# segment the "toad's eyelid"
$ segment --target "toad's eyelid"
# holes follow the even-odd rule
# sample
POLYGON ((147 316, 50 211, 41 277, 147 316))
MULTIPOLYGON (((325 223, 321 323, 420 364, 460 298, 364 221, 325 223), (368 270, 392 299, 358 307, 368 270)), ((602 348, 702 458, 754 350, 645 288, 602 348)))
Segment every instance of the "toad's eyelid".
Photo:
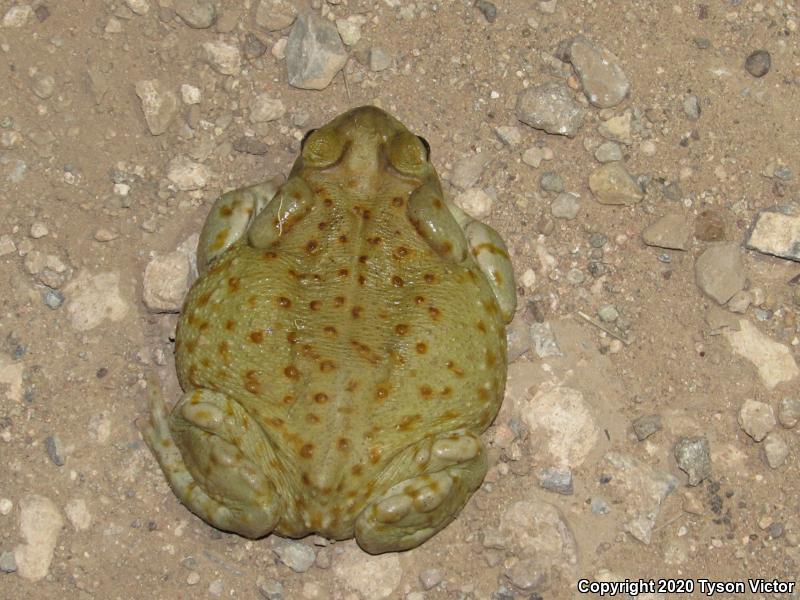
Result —
POLYGON ((430 160, 431 148, 429 142, 423 137, 418 135, 417 137, 423 145, 425 149, 426 153, 426 160, 430 160))
POLYGON ((301 150, 302 150, 310 136, 318 130, 315 128, 311 128, 313 129, 308 130, 304 136, 301 141, 301 150))

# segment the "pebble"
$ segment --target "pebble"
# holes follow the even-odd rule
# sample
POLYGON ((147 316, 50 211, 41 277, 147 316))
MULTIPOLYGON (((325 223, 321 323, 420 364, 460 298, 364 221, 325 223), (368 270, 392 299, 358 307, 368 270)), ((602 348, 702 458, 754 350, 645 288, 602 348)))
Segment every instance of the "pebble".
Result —
POLYGON ((497 17, 497 9, 495 5, 487 0, 475 0, 475 6, 482 14, 488 23, 494 23, 497 17))
POLYGON ((2 27, 19 28, 25 25, 33 13, 33 10, 31 6, 26 4, 21 4, 10 7, 4 15, 2 21, 2 27))
POLYGON ((257 25, 268 31, 277 31, 287 28, 293 24, 297 15, 297 11, 293 3, 286 0, 261 0, 256 10, 255 20, 257 25))
POLYGON ((761 49, 753 52, 745 59, 745 70, 754 77, 759 78, 764 76, 769 72, 771 65, 771 56, 768 51, 761 49))
POLYGON ((622 160, 623 156, 621 148, 616 142, 606 141, 601 144, 595 151, 594 156, 599 163, 608 163, 622 160))
POLYGON ((187 575, 186 581, 187 585, 191 585, 190 586, 198 584, 200 580, 200 575, 196 572, 192 572, 187 575))
POLYGON ((627 111, 622 115, 610 118, 598 125, 598 133, 608 140, 628 145, 633 144, 632 131, 632 115, 630 111, 627 111))
POLYGON ((276 545, 274 551, 280 561, 294 571, 298 573, 303 573, 309 570, 314 563, 316 556, 313 548, 302 542, 290 540, 283 540, 276 545))
POLYGON ((257 580, 257 588, 260 596, 266 600, 284 600, 284 587, 279 581, 271 579, 266 579, 262 576, 259 576, 257 580))
POLYGON ((459 188, 464 189, 472 187, 481 177, 492 158, 487 152, 467 156, 461 159, 456 163, 450 176, 450 183, 459 188))
POLYGON ((10 551, 5 551, 0 553, 0 572, 7 573, 12 573, 17 570, 17 566, 15 558, 14 553, 10 551))
POLYGON ((592 512, 595 514, 608 514, 611 509, 608 503, 604 498, 597 496, 591 498, 590 504, 592 512))
POLYGON ((684 99, 682 105, 684 113, 690 121, 695 121, 699 119, 701 112, 700 102, 698 97, 693 94, 689 94, 684 99))
POLYGON ((238 75, 241 68, 241 55, 238 47, 218 40, 204 42, 201 47, 204 61, 212 67, 217 72, 222 75, 238 75))
POLYGON ((223 594, 224 588, 224 582, 220 579, 215 579, 209 584, 208 588, 208 592, 213 596, 219 596, 223 594))
POLYGON ((48 456, 55 466, 63 466, 65 462, 64 450, 60 438, 54 435, 45 438, 45 449, 48 456))
POLYGON ((577 193, 571 192, 562 192, 552 201, 550 206, 552 217, 570 220, 576 218, 580 208, 580 197, 577 193))
POLYGON ((4 516, 8 515, 11 511, 13 507, 13 503, 10 499, 6 498, 0 498, 0 515, 4 516))
POLYGON ((34 222, 30 228, 30 236, 34 239, 39 239, 48 235, 49 231, 48 227, 44 223, 38 222, 34 222))
POLYGON ((696 486, 711 475, 711 465, 709 445, 708 440, 704 437, 686 437, 678 440, 674 447, 674 455, 677 463, 680 469, 687 473, 689 486, 696 486))
POLYGON ((591 104, 600 108, 609 108, 618 105, 628 94, 630 87, 628 80, 617 58, 607 50, 598 46, 583 36, 577 36, 566 46, 565 59, 572 64, 583 88, 584 93, 591 104))
POLYGON ((398 553, 389 553, 378 555, 370 555, 363 552, 355 543, 351 542, 347 544, 337 544, 337 550, 342 546, 341 551, 335 558, 332 568, 335 576, 339 581, 339 585, 352 589, 363 597, 375 600, 382 600, 386 598, 395 597, 395 591, 400 585, 403 575, 398 553))
POLYGON ((585 280, 585 275, 581 269, 577 268, 572 268, 567 271, 566 278, 567 282, 573 285, 577 286, 582 284, 585 280))
POLYGON ((63 525, 63 518, 57 506, 47 497, 36 495, 31 495, 22 498, 19 503, 19 523, 20 533, 25 543, 14 547, 14 557, 17 568, 17 574, 24 579, 36 581, 45 577, 48 573, 59 534, 63 525))
POLYGON ((549 148, 533 147, 524 151, 522 157, 523 162, 535 168, 539 167, 542 161, 546 160, 550 160, 554 157, 552 152, 549 148))
POLYGON ((371 71, 376 72, 385 70, 391 67, 393 61, 391 55, 386 52, 382 47, 373 47, 370 51, 369 66, 371 71))
POLYGON ((216 8, 213 0, 175 0, 173 7, 177 15, 190 27, 196 29, 206 29, 212 26, 216 19, 216 8))
POLYGON ((202 98, 202 94, 200 89, 194 86, 187 84, 182 84, 180 88, 181 98, 185 105, 195 105, 200 103, 202 98))
POLYGON ((778 420, 783 427, 788 428, 794 428, 800 420, 800 398, 794 397, 785 397, 780 400, 778 411, 778 420))
POLYGON ((253 59, 260 57, 266 52, 267 46, 258 36, 252 33, 246 33, 243 47, 243 51, 246 58, 253 59))
POLYGON ((729 342, 734 353, 744 357, 756 367, 760 379, 767 389, 773 389, 779 384, 791 381, 800 375, 800 371, 796 363, 791 349, 785 345, 775 341, 763 333, 752 323, 748 320, 743 319, 739 321, 739 330, 724 329, 722 334, 729 342))
POLYGON ((643 441, 649 437, 662 429, 662 423, 660 415, 654 414, 638 417, 632 424, 634 433, 639 441, 643 441))
POLYGON ((597 313, 599 318, 602 322, 607 323, 612 323, 616 321, 619 317, 619 313, 615 306, 608 304, 601 306, 597 313))
POLYGON ((108 242, 113 240, 119 237, 119 233, 103 228, 99 228, 94 235, 94 240, 101 242, 108 242))
POLYGON ((739 314, 744 314, 752 303, 752 296, 750 292, 745 290, 741 290, 733 295, 726 306, 729 311, 739 314))
POLYGON ((718 242, 709 246, 695 261, 695 272, 697 285, 703 292, 721 305, 726 303, 736 293, 744 288, 746 278, 739 245, 734 242, 718 242))
POLYGON ((784 437, 780 432, 772 431, 766 437, 763 443, 765 460, 770 468, 776 469, 782 466, 785 462, 789 453, 789 447, 784 437))
POLYGON ((479 188, 469 188, 460 194, 455 198, 455 202, 458 207, 462 209, 475 219, 484 219, 490 215, 492 210, 493 199, 483 190, 479 188))
POLYGON ((510 147, 518 146, 522 140, 522 135, 519 128, 514 126, 500 126, 495 129, 495 132, 500 141, 510 147))
POLYGON ((559 193, 564 191, 564 184, 562 178, 557 174, 548 170, 542 174, 539 181, 540 187, 544 191, 559 193))
POLYGON ((119 288, 120 277, 118 273, 110 272, 102 272, 93 275, 87 271, 82 271, 68 283, 64 290, 64 295, 70 299, 67 309, 72 327, 79 331, 87 331, 96 327, 106 320, 117 322, 123 319, 128 312, 129 306, 123 298, 119 288))
POLYGON ((662 217, 648 226, 642 233, 642 239, 646 245, 669 249, 682 250, 686 250, 688 246, 688 242, 690 234, 690 228, 683 214, 677 213, 670 213, 662 217))
POLYGON ((539 486, 547 490, 564 495, 573 495, 573 480, 572 471, 568 468, 560 468, 550 467, 540 470, 537 474, 539 486))
POLYGON ((746 247, 762 253, 772 255, 791 260, 800 261, 800 209, 795 215, 786 214, 772 210, 766 210, 760 212, 756 217, 755 224, 751 228, 746 243, 746 247))
POLYGON ((210 175, 209 170, 203 165, 194 161, 183 155, 179 155, 172 159, 169 164, 167 172, 167 177, 180 191, 189 191, 201 189, 206 185, 210 175))
POLYGON ((601 204, 618 205, 632 205, 641 201, 644 195, 638 184, 628 172, 622 162, 612 162, 604 164, 595 170, 589 177, 589 187, 595 197, 601 204))
POLYGON ((437 569, 424 569, 419 575, 420 582, 425 590, 429 590, 439 585, 442 581, 442 573, 437 569))
POLYGON ((738 416, 738 422, 741 428, 752 438, 757 442, 762 441, 772 430, 776 424, 775 416, 772 407, 768 404, 763 402, 747 399, 741 407, 738 416))
POLYGON ((268 144, 253 137, 241 136, 232 143, 232 148, 236 151, 242 153, 254 155, 266 155, 269 149, 268 144))
POLYGON ((55 80, 51 75, 43 74, 38 74, 32 79, 31 88, 35 95, 41 99, 48 99, 53 95, 55 88, 55 80))
POLYGON ((148 310, 155 313, 178 312, 191 283, 192 275, 191 264, 186 254, 178 249, 168 254, 153 257, 146 266, 143 277, 143 301, 148 310))
POLYGON ((85 500, 78 498, 76 498, 69 501, 65 506, 64 510, 68 520, 76 531, 83 531, 88 529, 91 524, 92 517, 87 507, 85 500))
MULTIPOLYGON (((515 588, 528 592, 533 592, 538 589, 544 591, 548 586, 551 576, 548 569, 543 565, 541 560, 531 558, 527 558, 516 562, 504 573, 515 588)), ((512 591, 508 598, 513 600, 516 596, 512 591)), ((542 598, 537 594, 533 594, 531 598, 542 598)), ((498 597, 493 594, 493 598, 498 597)))
POLYGON ((141 102, 141 107, 149 130, 152 135, 161 135, 167 130, 178 109, 178 100, 176 94, 167 88, 158 80, 141 80, 135 83, 135 91, 141 102))
POLYGON ((17 248, 15 243, 10 235, 6 234, 0 236, 0 257, 10 254, 15 252, 17 248))
POLYGON ((289 84, 296 88, 320 90, 328 86, 334 77, 344 66, 347 61, 348 55, 334 25, 312 13, 305 13, 297 18, 291 30, 286 48, 286 60, 289 84))
POLYGON ((250 111, 249 118, 252 123, 260 123, 273 121, 279 119, 284 116, 286 110, 283 103, 280 99, 276 99, 262 93, 255 96, 251 101, 249 107, 250 111))
POLYGON ((145 0, 125 0, 125 3, 131 11, 137 15, 142 16, 148 13, 150 8, 149 3, 145 0))
POLYGON ((355 46, 360 40, 362 35, 361 30, 362 21, 360 19, 356 20, 356 14, 347 18, 340 18, 336 20, 336 26, 343 43, 348 46, 355 46))
POLYGON ((517 118, 522 122, 534 128, 543 130, 549 133, 574 137, 582 126, 585 112, 582 106, 574 100, 572 93, 569 88, 560 83, 551 82, 531 87, 521 92, 518 96, 515 109, 517 118))

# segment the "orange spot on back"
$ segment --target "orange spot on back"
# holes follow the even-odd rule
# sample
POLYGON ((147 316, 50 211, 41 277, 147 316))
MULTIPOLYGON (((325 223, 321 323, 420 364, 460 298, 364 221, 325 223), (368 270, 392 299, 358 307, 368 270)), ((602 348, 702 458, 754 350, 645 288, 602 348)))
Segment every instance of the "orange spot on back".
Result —
POLYGON ((313 444, 308 443, 308 444, 303 445, 300 449, 299 453, 301 457, 308 459, 313 456, 314 448, 313 444))
POLYGON ((295 366, 289 364, 284 370, 284 374, 287 378, 294 379, 299 379, 299 372, 295 366))
POLYGON ((259 330, 254 330, 256 331, 252 331, 249 335, 250 340, 254 343, 261 343, 264 339, 264 332, 259 330))
POLYGON ((318 404, 324 404, 328 402, 329 398, 327 394, 323 393, 318 393, 314 395, 314 402, 318 404))

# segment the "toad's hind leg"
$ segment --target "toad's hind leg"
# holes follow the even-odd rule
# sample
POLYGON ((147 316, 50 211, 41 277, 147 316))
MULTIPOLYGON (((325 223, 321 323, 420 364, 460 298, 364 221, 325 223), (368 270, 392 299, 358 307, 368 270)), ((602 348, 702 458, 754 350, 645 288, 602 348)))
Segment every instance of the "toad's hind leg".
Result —
POLYGON ((282 504, 274 484, 264 474, 263 462, 275 457, 263 431, 238 404, 221 394, 206 390, 197 390, 186 393, 169 416, 157 385, 150 384, 150 421, 141 427, 143 437, 157 459, 175 494, 190 510, 215 527, 251 538, 261 537, 272 531, 282 514, 282 504))
POLYGON ((392 461, 379 478, 387 482, 411 475, 392 485, 365 508, 356 520, 355 531, 357 541, 364 550, 373 554, 410 549, 417 546, 441 530, 453 520, 482 481, 488 468, 485 447, 479 437, 471 433, 459 430, 426 439, 405 450, 392 461))

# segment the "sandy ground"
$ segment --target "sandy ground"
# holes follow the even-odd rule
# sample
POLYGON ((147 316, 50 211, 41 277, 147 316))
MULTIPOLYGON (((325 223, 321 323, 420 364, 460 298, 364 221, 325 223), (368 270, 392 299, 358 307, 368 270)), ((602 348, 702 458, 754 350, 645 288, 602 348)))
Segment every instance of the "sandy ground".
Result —
MULTIPOLYGON (((258 18, 257 3, 151 0, 14 3, 2 1, 0 35, 0 303, 0 598, 331 598, 578 598, 577 580, 683 579, 684 592, 639 597, 700 597, 700 579, 743 582, 758 577, 794 583, 800 572, 800 495, 798 432, 790 400, 798 398, 798 263, 744 248, 758 211, 779 205, 796 216, 800 194, 800 56, 798 3, 786 0, 697 2, 499 1, 474 6, 472 1, 342 0, 293 5, 336 22, 348 38, 348 63, 323 90, 298 89, 288 83, 284 44, 291 25, 269 32, 287 8, 270 4, 258 18), (176 313, 152 311, 143 301, 145 268, 154 257, 172 256, 199 231, 212 201, 222 192, 288 172, 304 132, 362 103, 380 105, 427 139, 451 198, 463 191, 450 185, 464 160, 479 153, 489 158, 468 187, 485 191, 479 207, 508 243, 519 284, 519 309, 512 328, 516 341, 505 406, 485 438, 493 452, 488 479, 452 525, 418 549, 371 559, 352 542, 248 540, 208 527, 175 499, 133 422, 146 413, 145 374, 158 374, 169 397, 179 396, 172 355, 176 313), (592 107, 558 47, 580 33, 615 56, 631 86, 625 98, 610 108, 592 107), (644 197, 627 205, 600 204, 588 187, 604 120, 628 115, 630 139, 620 142, 621 157, 644 197), (517 120, 517 95, 543 82, 560 82, 586 114, 575 137, 548 134, 517 120), (722 307, 697 287, 696 262, 711 240, 728 240, 738 249, 741 305, 722 307), (644 245, 642 230, 666 214, 678 214, 687 234, 683 251, 644 245), (559 175, 563 190, 581 195, 575 218, 553 218, 551 204, 559 192, 540 187, 545 171, 559 175), (705 441, 711 460, 700 457, 697 486, 676 463, 675 449, 684 439, 705 441), (202 45, 215 40, 240 49, 241 63, 227 74, 210 64, 202 45), (136 82, 157 80, 159 97, 175 101, 147 122, 136 82), (540 487, 541 471, 556 466, 573 479, 564 494, 540 487), (283 103, 277 118, 255 122, 251 112, 259 94, 283 103), (768 72, 757 78, 744 67, 747 56, 761 48, 772 56, 768 72), (176 156, 194 162, 189 184, 169 176, 176 156), (657 414, 657 431, 640 442, 632 423, 657 414), (206 17, 215 5, 214 25, 190 27, 177 13, 206 17), (560 357, 530 349, 543 338, 554 337, 560 357), (748 399, 756 414, 739 414, 748 399)), ((782 597, 748 590, 735 598, 782 597)))

